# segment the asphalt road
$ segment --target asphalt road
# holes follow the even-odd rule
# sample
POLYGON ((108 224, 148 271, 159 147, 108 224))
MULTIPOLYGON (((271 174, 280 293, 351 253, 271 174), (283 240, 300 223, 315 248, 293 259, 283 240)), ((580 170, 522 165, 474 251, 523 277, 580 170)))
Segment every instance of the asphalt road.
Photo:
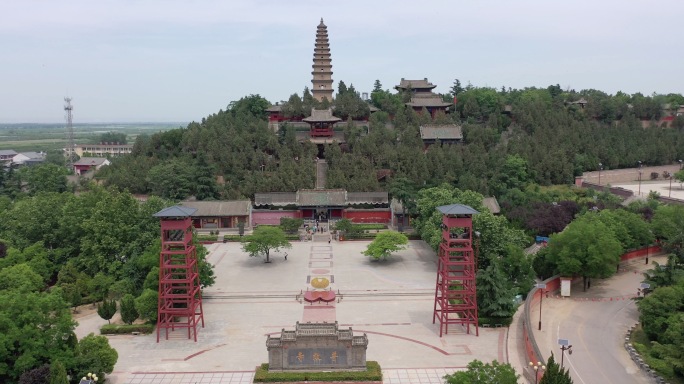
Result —
MULTIPOLYGON (((581 284, 572 286, 572 298, 544 298, 542 318, 543 322, 542 332, 535 332, 542 354, 548 359, 552 350, 556 361, 560 363, 562 354, 557 339, 568 339, 572 347, 572 356, 567 353, 563 356, 564 367, 568 368, 575 384, 631 384, 652 383, 651 379, 636 366, 623 346, 626 330, 638 321, 638 311, 634 301, 629 298, 635 295, 640 283, 643 279, 641 272, 652 267, 644 265, 642 261, 637 261, 612 278, 605 280, 594 280, 591 287, 586 293, 582 291, 581 284)), ((664 257, 650 257, 660 263, 664 262, 664 257)))

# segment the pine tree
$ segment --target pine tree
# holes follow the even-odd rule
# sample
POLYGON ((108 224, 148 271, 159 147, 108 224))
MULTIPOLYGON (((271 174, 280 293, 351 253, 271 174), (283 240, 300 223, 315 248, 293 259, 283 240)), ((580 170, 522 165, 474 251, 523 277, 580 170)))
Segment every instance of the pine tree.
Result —
POLYGON ((127 293, 122 299, 120 305, 120 312, 122 320, 127 324, 132 324, 139 316, 137 311, 135 307, 135 303, 133 295, 127 293))
POLYGON ((380 81, 381 80, 376 79, 374 83, 374 87, 372 92, 375 92, 382 91, 382 85, 380 81))
POLYGON ((546 370, 542 378, 539 382, 541 384, 572 384, 573 382, 571 378, 567 369, 562 369, 555 361, 553 352, 551 356, 547 361, 546 370))
POLYGON ((109 324, 111 319, 117 311, 117 305, 115 300, 110 300, 104 299, 102 303, 97 305, 97 313, 101 318, 107 320, 109 324))
POLYGON ((69 384, 66 370, 63 364, 59 361, 56 361, 51 364, 50 369, 50 375, 49 384, 69 384))
POLYGON ((195 175, 194 179, 195 187, 195 195, 198 200, 210 200, 217 199, 219 195, 213 168, 207 161, 205 156, 203 153, 199 153, 195 167, 195 175))

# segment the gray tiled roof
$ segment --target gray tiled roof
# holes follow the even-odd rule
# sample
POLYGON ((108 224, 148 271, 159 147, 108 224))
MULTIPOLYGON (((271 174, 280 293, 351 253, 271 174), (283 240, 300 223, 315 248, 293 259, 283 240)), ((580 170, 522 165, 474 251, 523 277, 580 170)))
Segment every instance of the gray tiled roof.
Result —
POLYGON ((193 209, 196 211, 191 215, 195 217, 242 216, 246 216, 249 215, 251 204, 251 200, 235 200, 233 201, 187 201, 181 202, 182 207, 193 209))
POLYGON ((346 206, 346 191, 341 189, 329 189, 327 190, 323 189, 321 190, 299 190, 297 193, 297 202, 299 206, 346 206))
POLYGON ((429 96, 415 97, 411 98, 410 102, 405 104, 414 107, 447 107, 453 104, 452 103, 444 102, 442 98, 439 95, 433 94, 429 96))
POLYGON ((448 125, 432 125, 420 126, 420 135, 423 140, 441 140, 445 139, 450 140, 462 140, 463 138, 462 130, 461 126, 453 124, 448 125))
POLYGON ((282 109, 282 105, 272 105, 265 110, 268 112, 280 112, 282 109))
POLYGON ((297 205, 297 192, 275 192, 271 193, 255 193, 255 206, 270 205, 276 206, 297 205))
POLYGON ((310 116, 303 119, 304 122, 337 122, 342 120, 338 117, 334 117, 332 113, 332 109, 328 108, 330 109, 322 110, 312 109, 310 116))
POLYGON ((347 192, 347 204, 388 204, 388 192, 347 192))
POLYGON ((425 78, 422 80, 407 80, 402 78, 400 84, 394 87, 397 89, 405 89, 409 88, 416 89, 426 89, 424 88, 432 89, 437 86, 431 83, 425 78))
POLYGON ((13 150, 0 150, 0 156, 13 156, 19 154, 13 150))
POLYGON ((102 164, 107 160, 106 158, 94 157, 83 157, 78 160, 78 161, 73 164, 76 165, 93 165, 97 166, 102 164))
POLYGON ((452 204, 450 205, 440 206, 436 208, 440 213, 447 215, 471 215, 479 213, 479 212, 469 206, 464 205, 460 204, 452 204))

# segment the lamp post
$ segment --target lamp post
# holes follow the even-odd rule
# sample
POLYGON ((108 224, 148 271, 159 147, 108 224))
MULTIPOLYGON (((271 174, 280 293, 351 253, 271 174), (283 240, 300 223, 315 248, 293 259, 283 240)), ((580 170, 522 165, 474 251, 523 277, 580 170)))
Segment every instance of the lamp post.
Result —
POLYGON ((640 195, 641 184, 642 170, 642 162, 640 161, 638 161, 638 171, 639 175, 638 182, 639 180, 638 192, 639 197, 640 195))
POLYGON ((649 261, 650 251, 650 244, 648 244, 646 248, 647 248, 647 255, 645 260, 645 264, 648 265, 649 261))
POLYGON ((545 294, 544 289, 546 289, 546 284, 542 283, 538 283, 540 284, 536 284, 536 288, 540 289, 540 308, 539 317, 538 330, 540 330, 541 332, 542 320, 542 307, 544 292, 545 294))
POLYGON ((567 339, 558 339, 558 344, 560 345, 561 353, 561 370, 563 369, 564 359, 564 354, 566 350, 570 356, 572 353, 572 345, 569 344, 569 340, 567 339))
POLYGON ((679 159, 681 160, 678 160, 680 166, 680 170, 682 170, 683 162, 683 160, 679 159))
POLYGON ((599 166, 598 175, 598 181, 599 187, 601 184, 601 172, 603 169, 603 165, 604 164, 600 163, 597 165, 599 166))
POLYGON ((543 372, 546 368, 547 367, 540 362, 537 362, 535 365, 533 362, 529 362, 529 366, 533 369, 534 373, 535 380, 535 384, 538 384, 539 377, 538 374, 539 372, 543 372))
POLYGON ((672 183, 673 175, 670 175, 669 180, 670 181, 669 186, 669 192, 668 197, 671 197, 672 183))

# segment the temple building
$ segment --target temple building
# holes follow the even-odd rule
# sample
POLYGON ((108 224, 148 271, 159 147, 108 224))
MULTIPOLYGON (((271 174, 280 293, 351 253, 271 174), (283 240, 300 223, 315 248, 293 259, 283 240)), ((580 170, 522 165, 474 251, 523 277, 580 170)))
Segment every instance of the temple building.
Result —
POLYGON ((431 83, 425 78, 422 80, 407 80, 402 77, 400 84, 394 87, 399 91, 404 92, 408 91, 412 92, 411 99, 406 105, 414 109, 415 111, 420 112, 425 108, 426 108, 433 118, 438 110, 444 111, 446 114, 452 103, 444 102, 441 96, 432 92, 432 90, 437 86, 431 83))
POLYGON ((302 120, 310 125, 310 137, 332 137, 334 133, 333 129, 335 124, 341 120, 340 118, 333 116, 332 109, 330 108, 324 110, 320 110, 312 109, 310 116, 302 120))
POLYGON ((316 38, 314 52, 312 78, 312 96, 321 103, 325 97, 331 103, 332 102, 333 88, 331 57, 327 29, 321 17, 321 21, 317 28, 316 38))

